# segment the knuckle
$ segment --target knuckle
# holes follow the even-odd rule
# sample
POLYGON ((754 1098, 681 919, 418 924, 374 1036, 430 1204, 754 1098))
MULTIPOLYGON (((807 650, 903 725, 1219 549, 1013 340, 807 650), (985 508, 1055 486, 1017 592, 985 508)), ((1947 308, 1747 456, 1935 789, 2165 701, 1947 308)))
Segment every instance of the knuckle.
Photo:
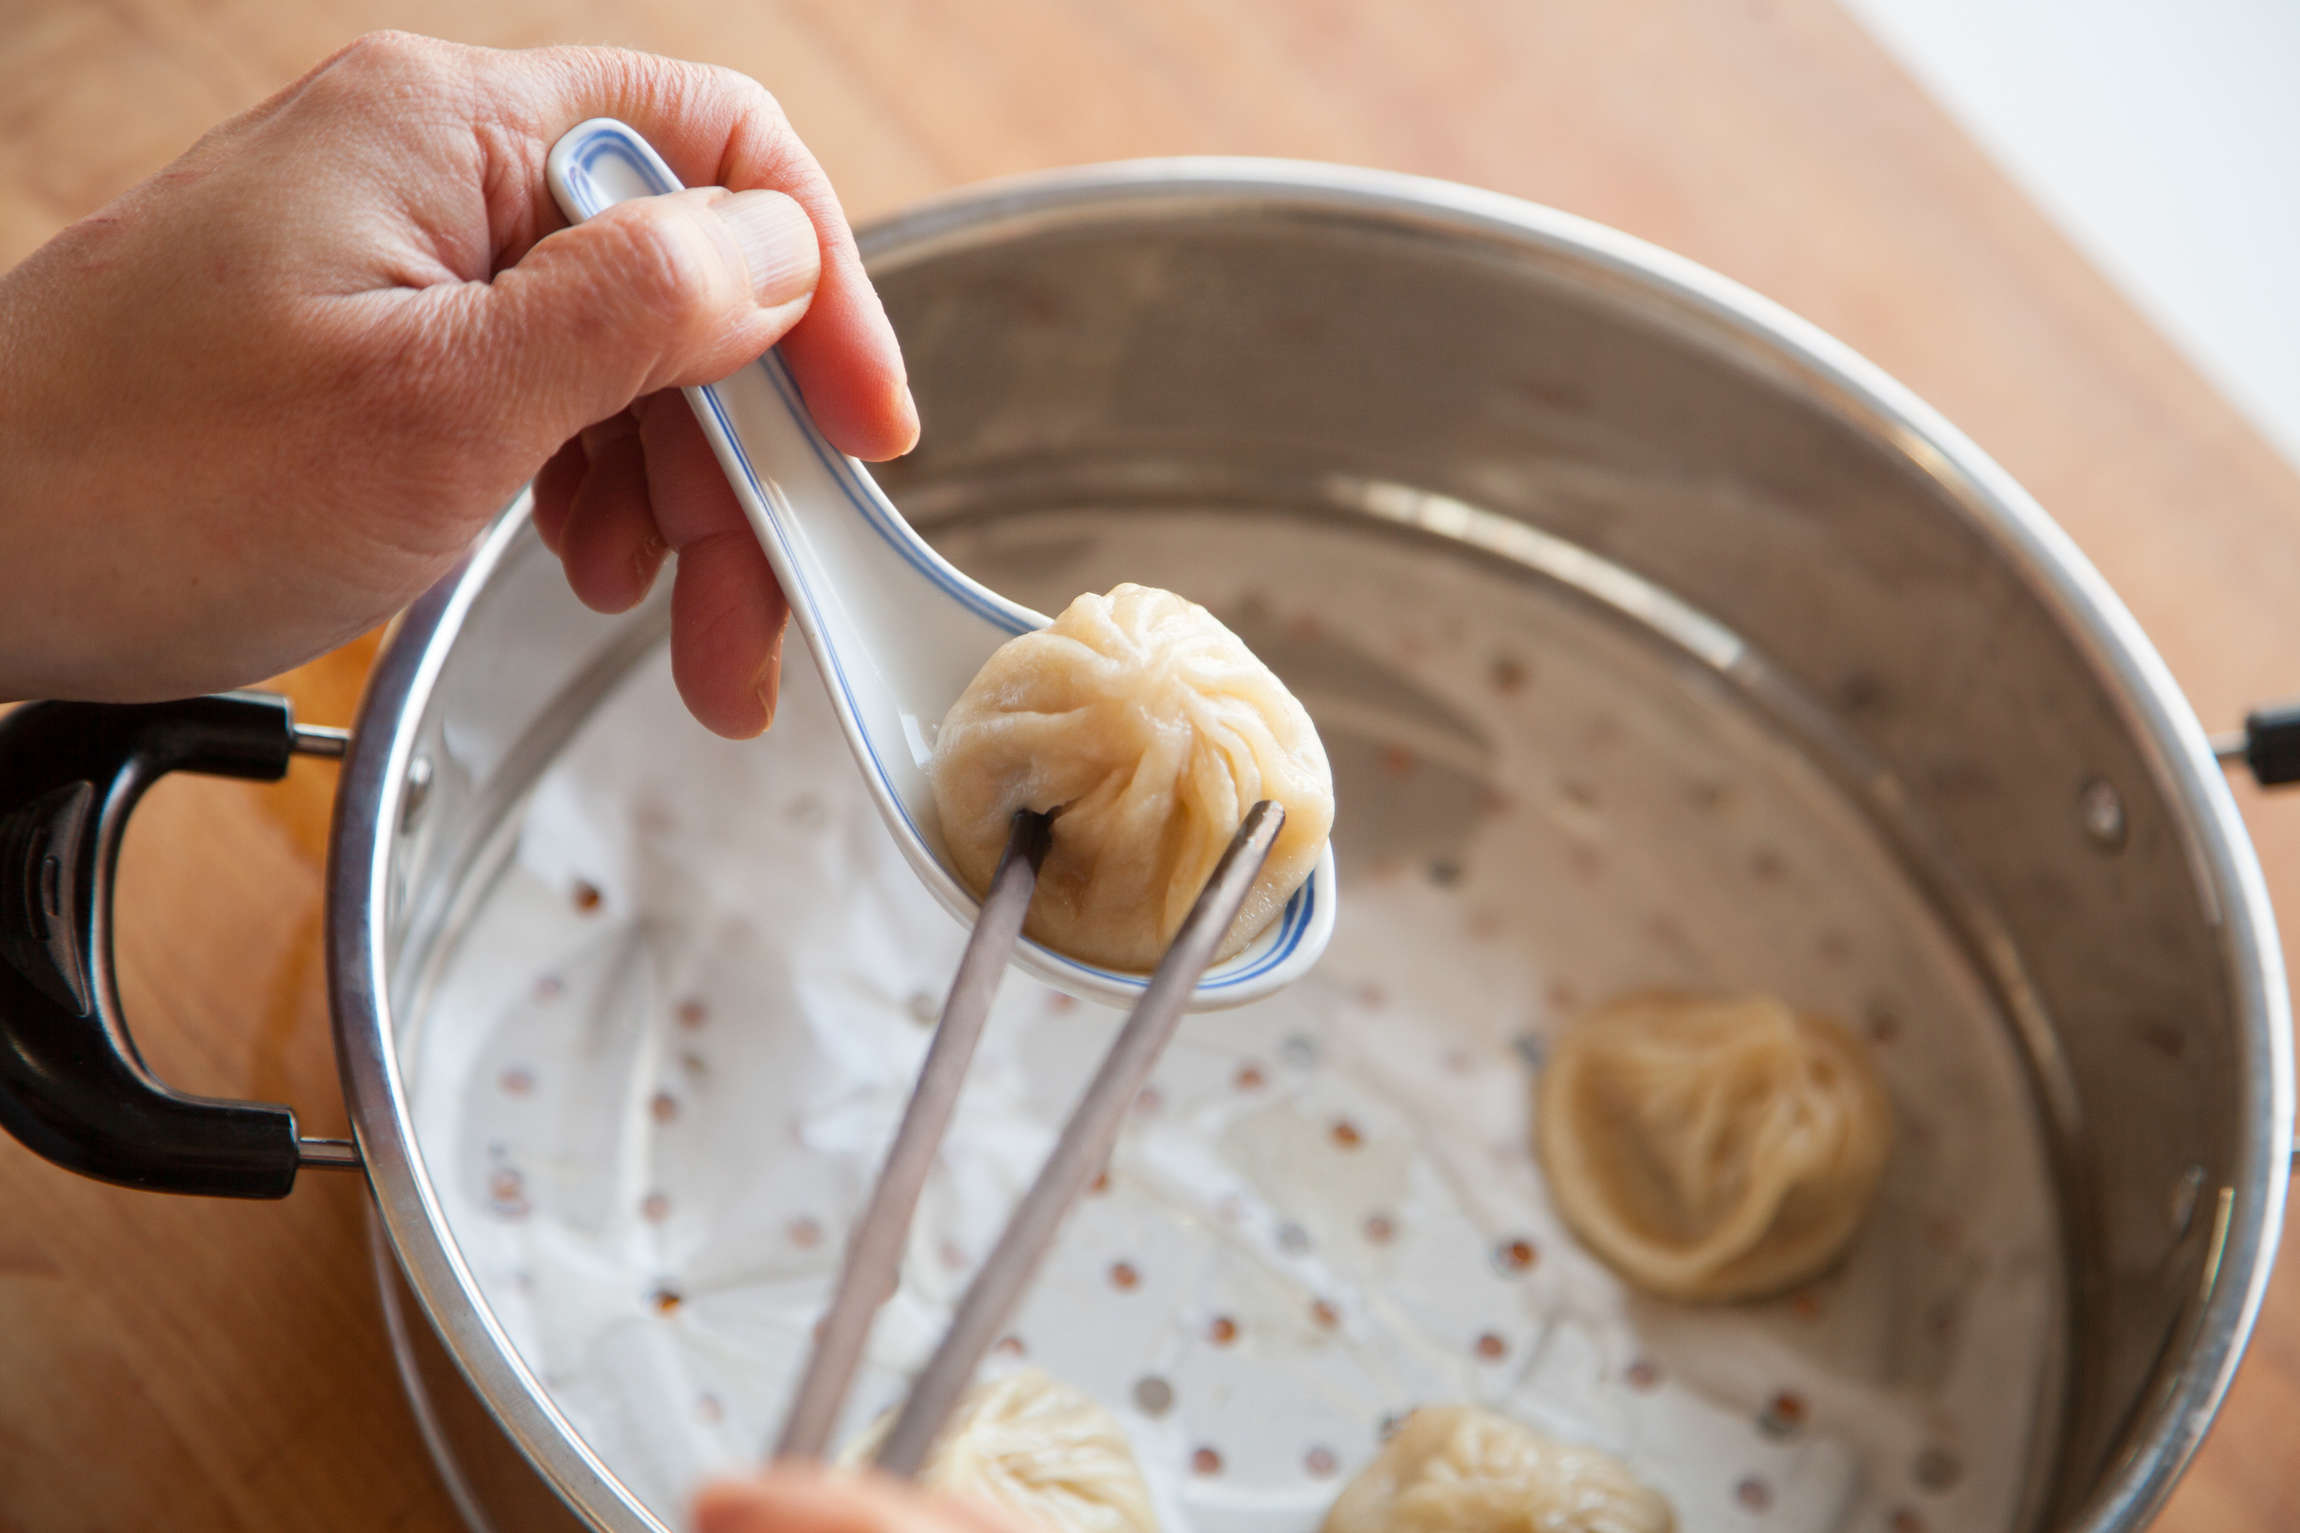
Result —
POLYGON ((722 142, 721 158, 708 177, 715 184, 752 186, 767 182, 779 182, 790 163, 797 140, 781 104, 758 80, 733 68, 637 54, 632 59, 633 76, 656 110, 722 142))
POLYGON ((389 100, 402 104, 438 94, 453 84, 457 46, 403 31, 384 30, 365 33, 344 47, 317 70, 309 85, 319 99, 336 107, 374 107, 389 100))
POLYGON ((590 45, 568 45, 541 51, 538 57, 547 61, 565 76, 577 94, 587 99, 609 101, 620 95, 625 82, 645 80, 650 56, 618 47, 590 45))
POLYGON ((667 218, 634 216, 610 221, 602 241, 607 272, 653 319, 676 319, 691 309, 707 285, 691 243, 679 237, 667 218))
POLYGON ((348 45, 339 57, 344 64, 362 69, 399 72, 422 67, 434 61, 440 45, 416 34, 396 29, 380 29, 363 34, 348 45))
POLYGON ((748 180, 788 188, 800 180, 806 154, 779 100, 757 80, 732 69, 713 67, 714 84, 733 110, 728 135, 728 171, 738 166, 749 169, 748 180))
POLYGON ((706 304, 712 290, 712 275, 698 241, 685 237, 682 224, 664 216, 646 216, 635 207, 626 216, 608 216, 594 222, 600 228, 598 277, 624 294, 636 320, 669 335, 683 334, 706 304))
POLYGON ((754 77, 727 66, 705 66, 705 73, 718 92, 732 104, 742 119, 763 130, 784 131, 788 129, 788 119, 778 99, 754 77))

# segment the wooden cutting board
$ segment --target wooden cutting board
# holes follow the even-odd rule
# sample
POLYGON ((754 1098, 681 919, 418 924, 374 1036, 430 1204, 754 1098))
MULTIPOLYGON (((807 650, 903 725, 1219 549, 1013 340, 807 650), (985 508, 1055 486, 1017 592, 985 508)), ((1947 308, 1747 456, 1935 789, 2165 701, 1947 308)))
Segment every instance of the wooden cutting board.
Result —
MULTIPOLYGON (((2072 532, 2151 631, 2209 727, 2233 723, 2246 703, 2300 691, 2300 482, 1829 0, 1430 0, 1409 6, 1365 0, 965 0, 507 0, 499 5, 386 0, 13 0, 0 15, 0 263, 10 263, 359 31, 385 24, 507 47, 568 40, 620 43, 732 65, 769 83, 862 218, 982 176, 1085 160, 1187 151, 1292 155, 1405 169, 1496 187, 1620 226, 1737 277, 1844 338, 1930 399, 2004 462, 2072 532)), ((285 1203, 243 1206, 138 1195, 71 1178, 0 1142, 0 1531, 446 1529, 454 1523, 399 1398, 372 1293, 358 1179, 314 1175, 285 1203)), ((154 1067, 184 1088, 292 1102, 314 1132, 342 1132, 318 957, 320 863, 332 769, 307 762, 281 787, 174 781, 160 787, 128 837, 120 923, 125 999, 154 1067)), ((2300 1264, 2286 1263, 2227 1411, 2162 1526, 2229 1533, 2285 1527, 2300 1496, 2300 1264)), ((2272 803, 2240 792, 2280 905, 2300 931, 2300 794, 2272 803)), ((369 650, 360 646, 289 678, 308 719, 346 721, 369 650)))

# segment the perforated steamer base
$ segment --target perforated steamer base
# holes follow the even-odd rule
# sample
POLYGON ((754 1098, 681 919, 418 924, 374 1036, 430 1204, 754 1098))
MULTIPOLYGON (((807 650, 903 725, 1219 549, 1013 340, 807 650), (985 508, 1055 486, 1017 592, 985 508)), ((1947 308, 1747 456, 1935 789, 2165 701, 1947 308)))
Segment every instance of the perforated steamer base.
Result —
MULTIPOLYGON (((1343 905, 1335 944, 1314 977, 1271 1001, 1187 1023, 1096 1192, 1081 1206, 1000 1355, 1029 1358, 1109 1403, 1127 1424, 1173 1531, 1309 1530, 1394 1417, 1419 1403, 1471 1399, 1624 1457, 1674 1504, 1682 1528, 1984 1533, 2024 1526, 2052 1447, 2063 1356, 2063 1276, 2043 1140, 2011 1036, 1956 940, 1878 833, 1809 761, 1694 658, 1555 584, 1416 534, 1229 513, 1010 517, 944 538, 960 564, 1042 610, 1124 578, 1169 585, 1208 603, 1280 670, 1317 716, 1338 771, 1343 905), (1866 1033, 1893 1092, 1901 1128, 1878 1208, 1841 1269, 1774 1302, 1704 1310, 1641 1299, 1580 1248, 1552 1211, 1529 1147, 1530 1086, 1550 1037, 1588 1004, 1653 986, 1771 990, 1866 1033)), ((428 986, 404 1065, 450 1224, 500 1320, 599 1457, 669 1526, 702 1476, 755 1460, 770 1436, 963 938, 903 868, 861 791, 811 669, 794 645, 776 729, 751 745, 712 741, 681 714, 660 653, 633 671, 538 782, 483 898, 428 986)), ((849 1435, 898 1395, 1118 1020, 1010 975, 845 1428, 849 1435)))

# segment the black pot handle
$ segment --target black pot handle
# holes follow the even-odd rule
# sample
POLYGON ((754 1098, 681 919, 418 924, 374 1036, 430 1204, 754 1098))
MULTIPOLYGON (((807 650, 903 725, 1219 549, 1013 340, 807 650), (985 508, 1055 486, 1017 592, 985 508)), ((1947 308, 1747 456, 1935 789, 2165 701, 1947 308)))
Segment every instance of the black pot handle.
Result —
POLYGON ((129 816, 147 787, 176 770, 263 781, 279 780, 296 752, 342 755, 344 734, 297 725, 285 697, 231 693, 150 706, 31 702, 0 717, 0 1126, 45 1158, 91 1177, 151 1190, 249 1198, 284 1197, 304 1164, 357 1166, 356 1152, 344 1141, 303 1141, 287 1106, 194 1097, 169 1089, 144 1067, 121 1014, 113 968, 112 899, 118 853, 129 816))
POLYGON ((2273 787, 2300 781, 2300 702, 2255 709, 2247 714, 2242 730, 2213 738, 2214 751, 2224 763, 2243 762, 2262 787, 2273 787))

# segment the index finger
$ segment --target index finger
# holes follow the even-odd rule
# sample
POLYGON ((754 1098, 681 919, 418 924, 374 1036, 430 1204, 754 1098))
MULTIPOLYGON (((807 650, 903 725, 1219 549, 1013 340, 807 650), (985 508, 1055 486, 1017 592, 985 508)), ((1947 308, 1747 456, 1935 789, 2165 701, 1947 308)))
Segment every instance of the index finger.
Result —
POLYGON ((512 53, 480 49, 491 88, 478 95, 500 132, 481 136, 490 158, 507 151, 521 163, 488 165, 488 186, 512 188, 525 208, 491 209, 491 216, 527 219, 501 242, 523 247, 556 224, 541 172, 551 146, 568 129, 593 116, 616 117, 642 133, 687 185, 781 190, 806 208, 822 248, 821 278, 807 313, 780 344, 782 353, 818 424, 840 449, 866 460, 898 456, 914 446, 919 427, 897 340, 863 266, 850 225, 826 174, 763 85, 736 71, 612 48, 559 47, 512 53))

